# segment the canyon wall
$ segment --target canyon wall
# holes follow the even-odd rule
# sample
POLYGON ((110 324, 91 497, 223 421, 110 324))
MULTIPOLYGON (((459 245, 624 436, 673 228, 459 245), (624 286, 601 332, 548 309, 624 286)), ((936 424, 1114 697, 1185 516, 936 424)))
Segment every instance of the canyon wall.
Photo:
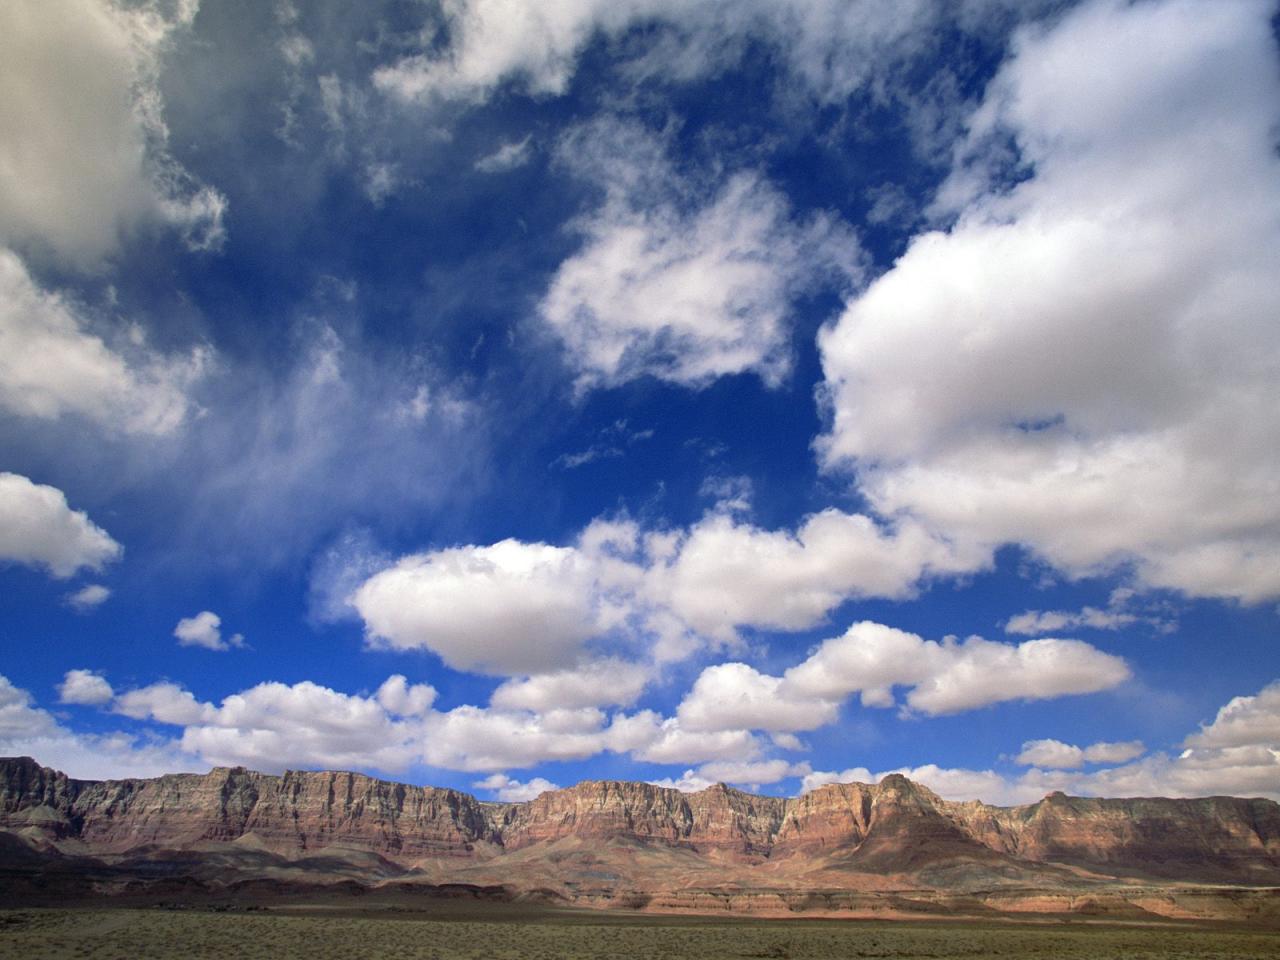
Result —
POLYGON ((1280 805, 1268 800, 1221 797, 1198 799, 1095 799, 1053 794, 1036 803, 1015 808, 946 801, 902 776, 890 775, 877 784, 832 784, 793 799, 759 796, 720 785, 689 794, 644 783, 592 780, 521 803, 488 803, 456 790, 397 784, 354 773, 290 771, 278 777, 238 768, 217 768, 206 774, 177 774, 148 779, 80 782, 28 758, 0 758, 0 828, 52 846, 95 854, 117 854, 148 847, 185 849, 202 843, 248 839, 268 850, 293 856, 334 846, 368 851, 404 865, 430 858, 477 860, 572 839, 605 843, 615 840, 751 862, 817 862, 864 874, 905 874, 951 864, 1061 864, 1116 875, 1280 883, 1280 805))

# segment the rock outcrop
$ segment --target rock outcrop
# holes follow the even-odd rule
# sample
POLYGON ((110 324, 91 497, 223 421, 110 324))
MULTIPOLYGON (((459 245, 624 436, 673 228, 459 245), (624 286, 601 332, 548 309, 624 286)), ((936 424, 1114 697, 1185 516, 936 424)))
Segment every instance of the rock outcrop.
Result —
POLYGON ((0 759, 0 829, 23 839, 28 848, 124 862, 166 851, 251 850, 273 869, 336 850, 368 857, 440 883, 522 883, 586 902, 653 894, 672 900, 707 889, 785 888, 788 897, 906 887, 949 892, 1017 887, 1058 892, 1078 882, 1177 881, 1242 885, 1280 884, 1280 805, 1268 800, 1219 797, 1186 800, 1074 798, 1055 793, 1035 804, 1008 808, 946 801, 902 776, 890 775, 877 784, 832 784, 796 798, 759 797, 720 784, 690 795, 644 783, 589 781, 521 803, 487 803, 455 790, 397 784, 354 773, 290 771, 278 777, 238 768, 216 768, 209 773, 97 782, 74 780, 29 758, 0 759))

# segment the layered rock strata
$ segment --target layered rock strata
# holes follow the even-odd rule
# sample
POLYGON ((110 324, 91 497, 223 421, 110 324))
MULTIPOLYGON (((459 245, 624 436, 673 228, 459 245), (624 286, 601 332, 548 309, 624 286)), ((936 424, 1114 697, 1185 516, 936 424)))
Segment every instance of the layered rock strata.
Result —
POLYGON ((146 847, 177 849, 247 839, 265 849, 291 857, 330 847, 364 850, 404 865, 431 859, 477 861, 567 841, 622 842, 750 863, 821 863, 824 869, 878 875, 936 875, 945 884, 945 870, 989 868, 1013 876, 1020 864, 1058 864, 1114 876, 1140 876, 1256 883, 1280 883, 1280 805, 1268 800, 1221 797, 1198 799, 1093 799, 1052 794, 1036 804, 1005 808, 973 802, 948 802, 902 776, 890 775, 877 784, 833 784, 796 798, 760 797, 719 784, 691 795, 643 783, 592 780, 521 803, 487 803, 459 791, 394 783, 354 773, 291 771, 277 777, 239 768, 216 768, 206 775, 178 774, 149 779, 81 782, 24 757, 0 759, 0 828, 49 845, 95 854, 120 854, 146 847))

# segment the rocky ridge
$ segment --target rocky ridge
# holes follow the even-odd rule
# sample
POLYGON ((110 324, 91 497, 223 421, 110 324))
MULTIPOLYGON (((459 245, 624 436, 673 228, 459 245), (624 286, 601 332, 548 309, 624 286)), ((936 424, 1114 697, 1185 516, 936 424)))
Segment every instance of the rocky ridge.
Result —
POLYGON ((143 779, 82 782, 25 758, 0 758, 0 828, 31 850, 134 864, 191 850, 193 871, 217 862, 232 872, 281 873, 303 862, 350 877, 409 875, 436 883, 512 884, 583 902, 628 898, 669 905, 731 896, 778 897, 784 903, 908 888, 953 894, 1000 888, 1061 898, 1081 883, 1189 882, 1236 885, 1280 885, 1280 805, 1263 799, 1094 799, 1053 794, 1034 804, 1012 807, 948 801, 902 776, 890 775, 877 784, 832 784, 795 798, 758 796, 720 784, 691 794, 643 783, 592 780, 521 803, 489 803, 457 790, 399 784, 356 773, 290 771, 278 777, 237 767, 143 779))

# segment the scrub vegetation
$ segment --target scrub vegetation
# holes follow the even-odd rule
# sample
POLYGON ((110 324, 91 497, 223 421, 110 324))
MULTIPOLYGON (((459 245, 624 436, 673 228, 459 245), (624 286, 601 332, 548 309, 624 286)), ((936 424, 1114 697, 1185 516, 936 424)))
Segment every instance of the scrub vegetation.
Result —
POLYGON ((1054 958, 1060 960, 1107 958, 1255 958, 1280 956, 1280 932, 1197 925, 1130 925, 1083 923, 919 923, 868 921, 742 920, 679 916, 626 916, 508 907, 451 908, 434 911, 352 911, 298 908, 248 911, 193 909, 40 909, 0 911, 0 957, 121 960, 228 958, 339 960, 418 958, 427 960, 571 960, 591 958, 696 958, 702 960, 749 958, 1054 958))

